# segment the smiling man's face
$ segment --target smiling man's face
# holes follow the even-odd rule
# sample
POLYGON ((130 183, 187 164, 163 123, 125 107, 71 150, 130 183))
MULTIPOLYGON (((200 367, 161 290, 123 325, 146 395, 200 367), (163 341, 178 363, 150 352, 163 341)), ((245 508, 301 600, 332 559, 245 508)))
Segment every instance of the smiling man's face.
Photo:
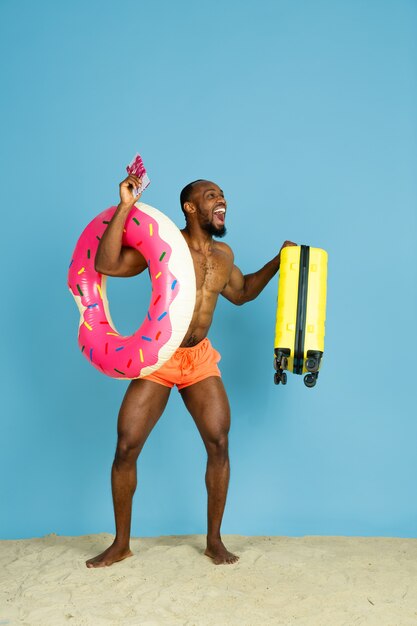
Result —
POLYGON ((196 207, 199 224, 201 228, 213 236, 222 237, 226 234, 225 219, 227 204, 223 192, 218 185, 210 181, 198 181, 193 189, 192 197, 191 201, 196 207))

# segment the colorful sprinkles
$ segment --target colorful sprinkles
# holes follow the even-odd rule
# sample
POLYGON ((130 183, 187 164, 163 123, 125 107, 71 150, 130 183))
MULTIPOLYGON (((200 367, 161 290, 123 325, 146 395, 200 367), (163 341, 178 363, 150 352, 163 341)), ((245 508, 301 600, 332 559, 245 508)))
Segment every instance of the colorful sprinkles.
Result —
MULTIPOLYGON (((103 311, 103 305, 105 301, 105 284, 98 273, 92 274, 92 263, 97 245, 93 243, 94 237, 100 242, 111 220, 104 219, 100 217, 96 229, 79 249, 69 265, 70 269, 75 264, 71 272, 73 277, 69 284, 69 288, 84 298, 83 309, 87 309, 92 311, 90 319, 81 321, 87 330, 94 334, 99 324, 109 325, 110 332, 100 329, 102 341, 101 345, 94 346, 94 342, 84 336, 91 348, 86 344, 81 346, 81 352, 99 369, 104 373, 111 374, 111 369, 120 376, 128 377, 133 375, 137 375, 137 371, 150 358, 151 354, 147 354, 146 344, 142 344, 143 348, 137 347, 139 354, 133 355, 128 344, 120 345, 124 337, 112 328, 112 324, 105 318, 107 314, 107 306, 103 311), (117 358, 113 355, 123 350, 127 347, 125 357, 117 358), (127 370, 133 365, 131 374, 114 367, 115 363, 127 370), (118 341, 105 339, 106 335, 117 337, 118 341), (82 283, 76 283, 77 277, 83 275, 80 279, 82 283), (142 365, 138 368, 137 356, 142 365), (88 244, 93 247, 87 249, 88 244), (106 358, 101 358, 104 353, 106 358), (85 303, 86 299, 90 304, 85 303)), ((170 272, 168 268, 168 262, 171 253, 167 243, 160 239, 158 222, 153 219, 139 220, 140 215, 131 218, 135 225, 139 227, 142 221, 145 229, 140 231, 146 237, 134 244, 136 230, 128 222, 123 230, 127 235, 125 240, 130 241, 128 245, 143 246, 141 250, 145 257, 152 256, 148 261, 148 269, 152 284, 152 297, 151 304, 155 307, 160 303, 159 307, 151 309, 150 305, 145 320, 153 323, 165 321, 159 326, 160 330, 148 327, 148 335, 139 335, 142 342, 154 342, 161 339, 163 344, 166 339, 165 318, 169 319, 169 304, 176 294, 168 295, 169 287, 174 290, 178 282, 170 272), (155 281, 162 277, 163 285, 157 287, 155 281), (156 267, 157 260, 161 266, 156 267), (154 239, 149 242, 149 236, 154 239)), ((161 344, 157 345, 156 353, 159 349, 161 344)))

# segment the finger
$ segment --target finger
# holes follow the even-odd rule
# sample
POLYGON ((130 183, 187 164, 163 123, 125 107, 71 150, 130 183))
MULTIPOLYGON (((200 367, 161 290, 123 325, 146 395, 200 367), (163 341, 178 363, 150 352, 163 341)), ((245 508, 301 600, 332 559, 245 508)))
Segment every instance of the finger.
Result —
POLYGON ((139 177, 133 174, 130 174, 128 178, 132 180, 136 183, 141 180, 141 177, 139 177))
POLYGON ((140 183, 141 179, 133 175, 129 175, 121 182, 119 186, 129 186, 129 185, 137 187, 140 183))
POLYGON ((139 186, 140 182, 141 184, 141 179, 135 176, 131 175, 127 178, 128 185, 129 184, 135 187, 139 186))

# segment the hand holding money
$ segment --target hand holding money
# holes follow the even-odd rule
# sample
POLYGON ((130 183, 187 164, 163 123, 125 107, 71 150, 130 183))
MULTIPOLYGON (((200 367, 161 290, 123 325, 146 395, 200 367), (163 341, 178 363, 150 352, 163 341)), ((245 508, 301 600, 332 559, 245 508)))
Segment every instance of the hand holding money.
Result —
POLYGON ((131 162, 126 168, 129 175, 132 175, 140 179, 140 184, 136 187, 134 187, 132 192, 136 200, 150 183, 150 181, 147 175, 141 156, 137 153, 134 158, 131 162))

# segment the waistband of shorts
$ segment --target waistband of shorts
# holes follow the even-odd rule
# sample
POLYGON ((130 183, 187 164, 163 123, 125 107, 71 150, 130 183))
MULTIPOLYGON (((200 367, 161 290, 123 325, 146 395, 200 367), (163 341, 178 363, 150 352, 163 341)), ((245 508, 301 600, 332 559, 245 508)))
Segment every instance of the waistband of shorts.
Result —
POLYGON ((194 346, 188 347, 178 347, 174 354, 182 354, 187 353, 191 354, 196 352, 203 347, 207 346, 207 344, 211 345, 211 341, 206 337, 194 346))

